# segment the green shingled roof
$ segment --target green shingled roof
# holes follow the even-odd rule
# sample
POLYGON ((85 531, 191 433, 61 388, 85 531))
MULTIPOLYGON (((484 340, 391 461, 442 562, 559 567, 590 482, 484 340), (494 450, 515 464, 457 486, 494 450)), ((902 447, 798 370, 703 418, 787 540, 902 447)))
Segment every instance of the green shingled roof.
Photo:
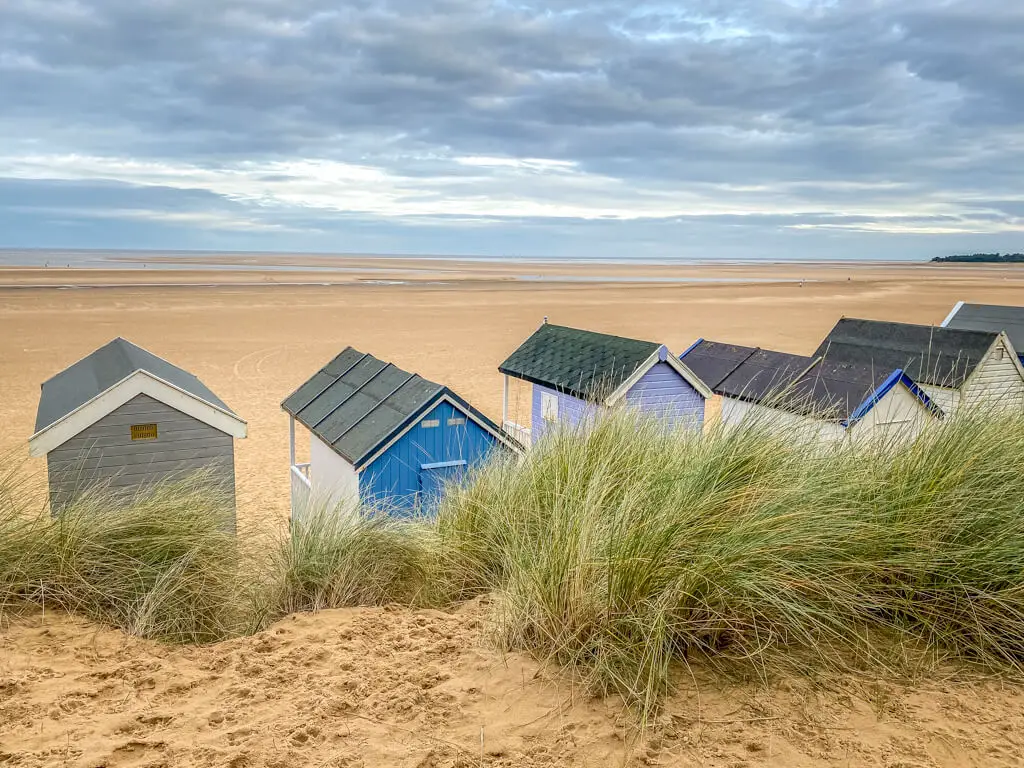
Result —
POLYGON ((586 400, 601 401, 610 395, 659 349, 660 344, 545 323, 499 366, 499 372, 586 400))

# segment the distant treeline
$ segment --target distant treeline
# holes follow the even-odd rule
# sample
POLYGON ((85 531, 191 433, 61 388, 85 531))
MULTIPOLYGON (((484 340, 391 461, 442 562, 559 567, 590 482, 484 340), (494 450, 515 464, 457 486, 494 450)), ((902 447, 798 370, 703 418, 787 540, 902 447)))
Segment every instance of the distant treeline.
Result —
POLYGON ((995 253, 977 253, 973 254, 959 254, 955 255, 934 257, 931 261, 936 262, 999 263, 1024 263, 1024 253, 1009 253, 1005 254, 995 253))

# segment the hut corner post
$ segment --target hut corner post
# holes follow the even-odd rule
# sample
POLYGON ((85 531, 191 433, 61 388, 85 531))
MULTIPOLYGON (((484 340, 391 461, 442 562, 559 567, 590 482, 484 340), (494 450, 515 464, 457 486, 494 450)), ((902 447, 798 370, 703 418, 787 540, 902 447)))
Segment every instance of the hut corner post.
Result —
POLYGON ((296 460, 295 418, 289 414, 289 445, 290 459, 289 470, 291 489, 291 509, 290 522, 296 520, 296 515, 308 505, 311 492, 311 463, 298 464, 296 460))
POLYGON ((508 374, 504 374, 503 381, 503 400, 502 423, 502 428, 507 430, 508 418, 509 386, 509 379, 508 374))
POLYGON ((295 466, 296 462, 295 430, 295 420, 294 416, 289 415, 289 427, 290 449, 290 466, 295 466))

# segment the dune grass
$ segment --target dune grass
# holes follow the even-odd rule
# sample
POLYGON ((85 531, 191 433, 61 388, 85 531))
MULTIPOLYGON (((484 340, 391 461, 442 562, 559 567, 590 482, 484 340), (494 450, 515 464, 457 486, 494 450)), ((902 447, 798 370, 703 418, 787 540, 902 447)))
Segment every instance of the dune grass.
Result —
POLYGON ((484 593, 495 595, 494 633, 504 646, 558 662, 598 692, 617 692, 645 715, 655 708, 678 666, 698 658, 717 665, 750 664, 759 674, 779 663, 814 670, 892 664, 892 647, 910 646, 938 656, 1016 672, 1024 670, 1024 416, 965 414, 901 446, 864 443, 831 449, 759 424, 698 434, 668 431, 656 422, 620 412, 589 428, 556 431, 520 460, 497 458, 448 491, 434 519, 397 520, 382 510, 353 513, 313 504, 287 533, 261 535, 257 546, 237 542, 225 527, 222 501, 197 482, 162 486, 121 505, 99 490, 54 519, 28 510, 15 480, 0 478, 0 607, 28 601, 75 611, 142 636, 178 642, 206 642, 250 632, 287 613, 357 605, 450 606, 484 593))
POLYGON ((264 588, 257 598, 258 609, 269 619, 296 612, 393 603, 416 605, 428 602, 436 559, 432 526, 424 519, 401 519, 387 514, 387 510, 354 510, 333 507, 322 501, 313 501, 294 521, 289 531, 279 535, 263 565, 264 588))
POLYGON ((903 446, 864 444, 827 450, 794 434, 750 427, 714 430, 702 436, 666 432, 656 423, 620 414, 588 430, 567 429, 538 445, 522 464, 493 463, 474 482, 448 495, 437 520, 443 550, 458 557, 469 575, 463 592, 494 590, 501 596, 496 629, 507 647, 528 650, 568 666, 599 691, 616 691, 647 713, 669 685, 671 665, 699 655, 714 662, 742 660, 759 666, 798 662, 831 669, 856 663, 884 663, 885 648, 864 640, 880 632, 968 660, 1020 669, 1024 650, 1024 420, 1017 415, 985 418, 968 414, 903 446))
POLYGON ((127 499, 104 487, 94 488, 54 517, 34 504, 27 509, 7 494, 0 510, 0 604, 11 608, 27 603, 79 613, 142 637, 182 643, 208 643, 241 633, 249 622, 249 609, 240 587, 241 560, 228 498, 201 474, 165 483, 127 499))

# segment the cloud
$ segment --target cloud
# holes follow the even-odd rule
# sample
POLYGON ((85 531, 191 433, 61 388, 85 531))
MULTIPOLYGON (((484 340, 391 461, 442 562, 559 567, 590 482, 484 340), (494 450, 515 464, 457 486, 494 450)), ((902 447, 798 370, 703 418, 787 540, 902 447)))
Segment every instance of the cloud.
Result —
MULTIPOLYGON (((122 220, 134 234, 161 217, 192 244, 219 231, 230 237, 277 235, 285 248, 316 241, 325 232, 372 230, 413 252, 425 226, 455 242, 463 231, 481 252, 503 253, 507 226, 569 255, 590 253, 611 225, 656 252, 706 253, 740 227, 756 251, 760 235, 792 239, 797 233, 857 237, 864 246, 892 256, 935 246, 932 235, 1001 237, 1008 248, 1020 245, 1024 142, 1018 130, 1024 111, 1024 9, 1000 0, 696 0, 686 3, 447 0, 240 0, 139 3, 134 0, 7 0, 0 32, 0 176, 41 190, 92 183, 175 191, 160 198, 197 204, 188 212, 110 204, 102 215, 112 227, 122 220)), ((99 215, 70 204, 65 218, 99 215)), ((39 202, 42 220, 60 206, 39 202)), ((789 240, 801 255, 807 241, 789 240)))

